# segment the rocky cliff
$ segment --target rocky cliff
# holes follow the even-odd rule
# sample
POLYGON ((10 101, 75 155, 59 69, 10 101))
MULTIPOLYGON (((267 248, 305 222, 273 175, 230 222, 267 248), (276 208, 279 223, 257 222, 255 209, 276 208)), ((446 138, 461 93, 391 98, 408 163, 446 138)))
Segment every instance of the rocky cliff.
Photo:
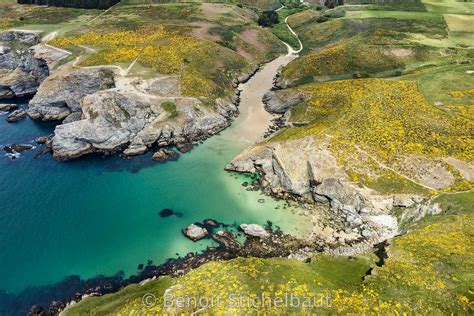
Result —
POLYGON ((70 7, 90 9, 106 9, 121 1, 117 0, 18 0, 18 4, 29 4, 44 5, 64 7, 70 7))
MULTIPOLYGON (((33 99, 29 103, 28 115, 33 119, 44 120, 64 120, 56 128, 52 143, 53 156, 59 160, 73 159, 88 153, 99 152, 104 154, 121 153, 128 155, 144 154, 150 147, 185 143, 206 138, 228 126, 232 117, 237 111, 237 107, 229 100, 217 99, 213 105, 205 104, 198 98, 181 96, 177 78, 172 76, 164 76, 148 79, 125 77, 117 67, 96 67, 76 68, 70 65, 63 65, 42 83, 33 99)), ((244 81, 249 76, 241 76, 244 81)))
POLYGON ((34 46, 39 43, 39 37, 37 34, 17 31, 7 31, 5 32, 0 32, 0 98, 7 98, 20 97, 34 94, 40 84, 49 74, 49 69, 46 61, 39 56, 35 56, 34 46))

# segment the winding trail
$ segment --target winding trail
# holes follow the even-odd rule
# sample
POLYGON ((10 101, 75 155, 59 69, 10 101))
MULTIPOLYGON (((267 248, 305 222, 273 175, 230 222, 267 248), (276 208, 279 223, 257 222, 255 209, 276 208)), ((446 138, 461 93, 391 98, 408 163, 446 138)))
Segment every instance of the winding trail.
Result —
MULTIPOLYGON (((282 40, 282 41, 287 47, 289 51, 289 53, 294 54, 299 54, 303 49, 303 44, 299 37, 296 33, 291 27, 288 22, 288 19, 292 14, 286 17, 284 22, 291 33, 296 37, 298 41, 300 46, 298 50, 296 50, 287 43, 282 40)), ((275 10, 275 12, 277 12, 287 7, 283 5, 281 7, 275 10)))

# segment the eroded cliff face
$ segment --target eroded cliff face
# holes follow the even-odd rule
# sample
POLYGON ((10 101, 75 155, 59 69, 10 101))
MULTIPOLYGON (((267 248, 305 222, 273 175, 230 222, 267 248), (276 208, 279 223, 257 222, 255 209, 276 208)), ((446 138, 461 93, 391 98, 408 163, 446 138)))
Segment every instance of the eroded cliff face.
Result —
POLYGON ((66 64, 43 82, 34 98, 30 101, 28 113, 31 118, 42 120, 65 120, 57 126, 52 141, 53 156, 59 160, 73 159, 92 152, 98 152, 106 154, 121 153, 128 155, 144 154, 151 146, 164 146, 204 139, 226 127, 237 110, 236 106, 229 100, 217 99, 214 105, 203 104, 199 98, 181 96, 176 78, 170 77, 144 79, 124 77, 119 69, 112 67, 96 67, 76 68, 66 64))
POLYGON ((400 200, 398 195, 382 195, 371 189, 359 186, 352 182, 344 170, 337 162, 330 149, 328 143, 309 136, 304 138, 285 142, 269 142, 249 148, 230 162, 226 169, 241 172, 260 172, 263 176, 263 185, 272 193, 278 195, 292 194, 308 201, 327 202, 335 209, 368 214, 385 214, 393 208, 395 200, 400 200))
POLYGON ((38 34, 18 31, 6 31, 0 33, 0 99, 5 98, 21 97, 35 94, 40 83, 49 75, 49 69, 46 61, 39 56, 35 54, 35 47, 40 41, 38 34))
POLYGON ((328 206, 321 208, 317 207, 312 211, 316 217, 312 237, 316 240, 323 240, 325 244, 330 244, 330 253, 350 255, 366 251, 376 244, 399 233, 399 220, 392 214, 395 208, 404 209, 405 219, 418 220, 426 214, 435 214, 440 211, 437 205, 428 205, 426 197, 414 194, 381 194, 376 191, 352 182, 342 167, 338 164, 327 143, 310 136, 303 138, 284 142, 270 141, 249 148, 231 161, 225 169, 240 172, 259 173, 262 177, 260 184, 266 193, 283 198, 296 198, 311 211, 310 205, 318 206, 328 206))

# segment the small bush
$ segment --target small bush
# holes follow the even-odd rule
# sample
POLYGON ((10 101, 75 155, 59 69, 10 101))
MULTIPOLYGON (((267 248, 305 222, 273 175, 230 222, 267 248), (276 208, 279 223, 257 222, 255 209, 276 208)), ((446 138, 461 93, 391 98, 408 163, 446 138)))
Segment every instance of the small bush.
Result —
POLYGON ((161 103, 161 107, 167 112, 171 112, 169 113, 176 111, 176 104, 174 102, 168 101, 166 101, 161 103))
POLYGON ((279 23, 279 17, 277 12, 275 11, 263 11, 260 15, 257 21, 259 25, 263 26, 264 27, 271 27, 271 26, 279 23))
POLYGON ((317 23, 323 23, 329 20, 326 16, 319 16, 316 20, 317 23))

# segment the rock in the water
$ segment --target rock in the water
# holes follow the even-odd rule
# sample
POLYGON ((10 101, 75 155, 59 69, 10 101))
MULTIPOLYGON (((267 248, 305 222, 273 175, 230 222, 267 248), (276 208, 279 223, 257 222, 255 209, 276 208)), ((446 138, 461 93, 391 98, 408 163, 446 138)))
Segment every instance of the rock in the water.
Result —
POLYGON ((54 135, 49 135, 47 136, 40 136, 35 139, 35 142, 38 144, 44 144, 48 142, 53 136, 54 135))
POLYGON ((176 151, 164 148, 162 148, 153 154, 152 159, 152 160, 160 162, 165 162, 170 160, 173 161, 179 160, 178 159, 180 155, 176 151))
POLYGON ((240 227, 244 232, 246 234, 250 236, 258 237, 262 237, 264 238, 270 236, 270 235, 261 225, 255 224, 241 224, 240 227))
POLYGON ((205 238, 208 234, 208 230, 195 224, 190 224, 187 228, 182 230, 183 234, 190 239, 194 241, 196 241, 205 238))
POLYGON ((215 228, 220 226, 220 225, 216 220, 210 219, 205 219, 203 222, 203 223, 206 227, 215 228))
POLYGON ((184 215, 180 212, 176 212, 170 209, 166 208, 159 212, 160 217, 169 217, 174 215, 174 216, 178 217, 182 217, 184 215))
POLYGON ((235 237, 231 232, 227 231, 218 231, 218 232, 212 235, 212 239, 227 249, 232 251, 236 251, 240 249, 242 247, 241 246, 239 242, 235 240, 235 237))
POLYGON ((0 112, 9 112, 17 109, 19 107, 15 104, 0 104, 0 112))
POLYGON ((16 110, 10 114, 6 119, 7 122, 10 123, 14 123, 19 121, 25 118, 27 114, 26 111, 22 110, 16 110))
POLYGON ((33 148, 33 145, 29 144, 11 144, 13 145, 5 146, 4 147, 4 151, 8 153, 14 153, 12 152, 21 153, 24 151, 29 150, 33 148))
POLYGON ((191 143, 180 143, 176 145, 176 148, 182 153, 186 153, 193 149, 193 144, 191 143))
POLYGON ((8 156, 12 159, 15 159, 19 157, 21 152, 32 149, 34 147, 30 144, 11 144, 13 145, 4 146, 3 149, 7 155, 8 156))

